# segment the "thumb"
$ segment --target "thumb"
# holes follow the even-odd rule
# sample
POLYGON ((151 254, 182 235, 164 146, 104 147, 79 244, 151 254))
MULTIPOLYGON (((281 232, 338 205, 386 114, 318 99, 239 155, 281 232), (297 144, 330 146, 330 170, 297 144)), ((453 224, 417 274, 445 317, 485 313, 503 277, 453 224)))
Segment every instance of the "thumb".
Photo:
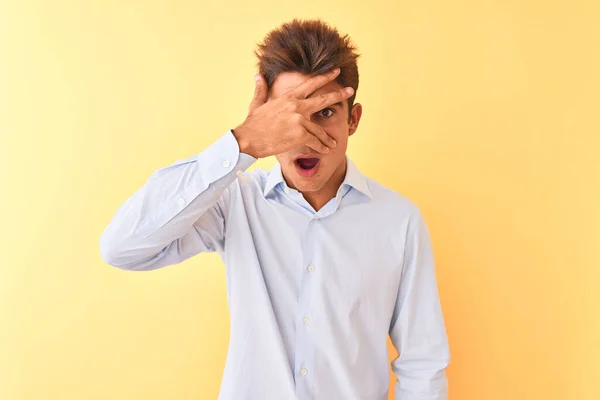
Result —
POLYGON ((255 88, 254 95, 252 101, 250 105, 248 114, 251 114, 254 110, 262 105, 266 102, 267 98, 267 90, 266 83, 264 79, 260 73, 255 76, 255 88))

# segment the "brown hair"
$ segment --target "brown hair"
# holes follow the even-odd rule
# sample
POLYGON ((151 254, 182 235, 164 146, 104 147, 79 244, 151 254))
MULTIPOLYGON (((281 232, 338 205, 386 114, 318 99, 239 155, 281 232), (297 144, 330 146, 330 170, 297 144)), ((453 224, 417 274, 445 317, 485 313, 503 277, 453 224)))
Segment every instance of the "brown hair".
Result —
POLYGON ((321 20, 302 20, 294 19, 268 33, 263 41, 254 52, 258 59, 258 69, 265 79, 270 90, 276 78, 281 72, 297 72, 311 76, 325 73, 337 67, 341 70, 336 80, 342 87, 351 86, 356 93, 348 99, 349 117, 358 87, 359 79, 357 64, 356 60, 359 56, 348 35, 341 36, 337 30, 321 20))

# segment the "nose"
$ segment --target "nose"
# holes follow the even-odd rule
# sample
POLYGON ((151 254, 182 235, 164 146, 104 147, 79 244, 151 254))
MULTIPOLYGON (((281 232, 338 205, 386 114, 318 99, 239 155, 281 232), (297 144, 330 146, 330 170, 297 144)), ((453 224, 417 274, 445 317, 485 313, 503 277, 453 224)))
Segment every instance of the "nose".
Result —
POLYGON ((315 153, 315 150, 311 148, 306 146, 301 146, 303 147, 298 148, 295 154, 296 157, 303 155, 315 153))

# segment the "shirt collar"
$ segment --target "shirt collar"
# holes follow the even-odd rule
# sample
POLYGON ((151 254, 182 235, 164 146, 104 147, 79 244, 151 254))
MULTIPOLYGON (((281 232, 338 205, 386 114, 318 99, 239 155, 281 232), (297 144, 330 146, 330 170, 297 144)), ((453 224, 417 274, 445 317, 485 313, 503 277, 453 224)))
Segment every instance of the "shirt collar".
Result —
POLYGON ((347 161, 347 170, 346 174, 345 179, 342 185, 346 184, 359 191, 367 196, 372 199, 372 193, 369 187, 367 179, 360 171, 353 161, 346 155, 347 161))
MULTIPOLYGON (((370 189, 366 178, 359 170, 352 160, 346 155, 347 163, 347 169, 345 178, 341 186, 348 185, 371 198, 372 198, 372 193, 370 189)), ((281 183, 284 183, 284 179, 282 173, 280 164, 276 162, 276 165, 269 171, 263 194, 266 198, 274 188, 281 183)))
POLYGON ((284 181, 281 169, 281 165, 277 162, 276 165, 269 171, 267 179, 264 190, 264 196, 267 197, 272 190, 280 183, 283 183, 284 181))

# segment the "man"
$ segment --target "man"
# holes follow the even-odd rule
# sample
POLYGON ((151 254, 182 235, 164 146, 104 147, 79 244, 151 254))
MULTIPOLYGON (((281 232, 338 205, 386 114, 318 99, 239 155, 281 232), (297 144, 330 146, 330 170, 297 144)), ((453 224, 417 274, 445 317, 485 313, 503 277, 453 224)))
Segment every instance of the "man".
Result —
POLYGON ((231 321, 230 345, 219 400, 284 400, 293 399, 354 400, 387 400, 389 381, 387 342, 388 333, 400 354, 391 365, 398 378, 395 388, 397 400, 447 400, 446 368, 449 362, 449 351, 437 288, 429 233, 418 208, 404 197, 362 175, 346 154, 348 138, 356 132, 363 108, 353 102, 358 85, 357 54, 349 39, 323 22, 294 20, 269 33, 256 53, 260 62, 255 91, 246 120, 225 134, 199 154, 155 171, 144 186, 123 204, 101 236, 101 252, 107 263, 126 270, 150 270, 178 263, 202 252, 219 252, 226 266, 227 289, 231 321), (274 155, 279 162, 272 170, 245 172, 257 159, 274 155))

